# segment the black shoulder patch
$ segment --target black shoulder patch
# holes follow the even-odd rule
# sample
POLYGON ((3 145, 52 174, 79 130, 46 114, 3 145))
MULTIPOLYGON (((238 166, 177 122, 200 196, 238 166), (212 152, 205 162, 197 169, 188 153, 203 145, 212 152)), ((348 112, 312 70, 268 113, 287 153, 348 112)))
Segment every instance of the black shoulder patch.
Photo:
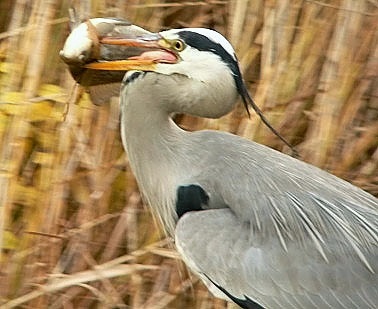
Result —
POLYGON ((243 299, 237 298, 232 295, 223 288, 217 284, 210 278, 205 274, 204 274, 212 283, 226 295, 234 302, 242 308, 247 309, 264 309, 264 307, 263 307, 257 303, 246 296, 245 295, 245 299, 243 299))
POLYGON ((187 212, 203 210, 202 205, 207 205, 208 203, 209 197, 202 187, 198 185, 190 185, 186 186, 182 186, 178 187, 177 191, 176 212, 179 218, 187 212))

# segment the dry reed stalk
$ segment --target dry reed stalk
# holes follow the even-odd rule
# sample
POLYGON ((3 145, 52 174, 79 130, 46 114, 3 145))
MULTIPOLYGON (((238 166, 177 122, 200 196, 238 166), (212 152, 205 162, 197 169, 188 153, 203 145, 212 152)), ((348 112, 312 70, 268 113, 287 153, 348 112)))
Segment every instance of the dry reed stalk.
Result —
MULTIPOLYGON (((4 83, 4 91, 15 91, 20 82, 20 79, 22 75, 20 70, 21 66, 20 64, 18 65, 15 64, 17 58, 17 63, 24 62, 25 60, 21 55, 19 48, 20 41, 22 40, 22 36, 11 36, 8 41, 8 45, 6 51, 5 62, 13 63, 16 65, 12 65, 12 69, 7 77, 7 82, 4 83)), ((24 12, 26 8, 26 3, 21 0, 17 0, 14 4, 14 8, 12 11, 10 22, 8 28, 10 33, 11 32, 20 27, 22 22, 23 17, 22 12, 24 12)))
POLYGON ((229 35, 230 41, 234 46, 238 46, 241 38, 244 37, 242 30, 244 25, 245 19, 248 15, 244 13, 248 10, 248 6, 249 2, 248 0, 236 0, 231 3, 230 12, 230 20, 229 35))
MULTIPOLYGON (((9 218, 12 198, 8 193, 12 192, 11 185, 12 171, 9 165, 9 159, 12 149, 6 148, 2 148, 0 154, 1 173, 0 176, 0 244, 0 249, 3 248, 3 231, 7 225, 6 219, 9 218)), ((25 3, 22 1, 16 1, 14 7, 19 10, 14 10, 11 19, 10 17, 9 29, 12 30, 19 27, 21 23, 22 17, 19 9, 23 10, 25 3)), ((6 62, 13 62, 14 53, 18 50, 17 46, 19 42, 19 37, 13 37, 8 42, 5 59, 6 62)), ((16 70, 12 70, 14 73, 7 82, 4 82, 4 78, 0 81, 5 91, 13 91, 16 83, 16 70)), ((2 141, 6 146, 6 139, 9 139, 9 142, 13 140, 14 133, 12 134, 3 135, 2 141)), ((0 262, 2 257, 2 250, 0 250, 0 262)), ((3 100, 3 96, 0 96, 1 100, 3 100)))
MULTIPOLYGON (((271 101, 274 91, 268 91, 269 85, 274 84, 273 77, 281 75, 273 70, 273 66, 277 59, 274 59, 281 53, 275 49, 279 47, 275 42, 277 28, 282 32, 281 28, 285 28, 283 24, 279 24, 279 27, 275 26, 275 19, 281 20, 276 16, 276 9, 272 6, 267 5, 264 9, 264 22, 261 35, 262 39, 261 60, 261 79, 255 95, 255 99, 262 108, 265 101, 271 101), (266 98, 269 93, 271 97, 266 98)), ((249 122, 250 121, 242 123, 242 131, 238 130, 240 134, 251 137, 255 136, 259 125, 259 121, 249 122)), ((278 42, 284 42, 284 38, 278 42)))
MULTIPOLYGON (((128 235, 128 229, 132 228, 136 228, 135 231, 137 231, 135 217, 133 221, 134 225, 130 227, 129 224, 124 224, 129 221, 127 221, 130 213, 130 208, 134 212, 137 206, 140 202, 139 194, 135 193, 129 197, 129 202, 122 212, 117 223, 114 228, 110 237, 109 236, 109 241, 104 249, 101 257, 100 262, 104 262, 110 260, 115 257, 118 249, 121 245, 124 235, 128 235), (127 206, 131 205, 131 207, 127 206)), ((131 245, 135 249, 139 246, 136 244, 131 245)), ((132 237, 132 242, 134 242, 136 237, 132 237)))
MULTIPOLYGON (((360 28, 361 19, 357 20, 353 18, 355 14, 343 11, 339 11, 335 31, 332 37, 330 46, 325 65, 327 69, 323 71, 319 81, 323 86, 323 93, 317 96, 315 100, 315 112, 317 115, 317 119, 314 124, 313 129, 309 131, 309 140, 313 141, 308 151, 308 155, 311 161, 320 166, 324 166, 328 154, 330 150, 330 145, 334 144, 334 134, 336 130, 338 122, 335 117, 340 114, 341 109, 344 102, 344 92, 339 86, 346 82, 343 78, 350 78, 355 79, 355 69, 350 70, 350 66, 345 64, 352 62, 349 52, 345 47, 350 45, 353 32, 350 35, 349 31, 353 31, 360 28), (352 22, 356 22, 360 26, 355 28, 350 26, 352 22), (349 72, 342 72, 346 69, 349 72), (340 60, 345 62, 340 64, 340 60)), ((344 1, 344 6, 353 6, 353 1, 344 1)))
POLYGON ((30 34, 30 38, 33 42, 34 48, 28 60, 28 65, 26 69, 26 74, 23 86, 23 90, 26 98, 30 98, 36 95, 37 91, 40 86, 40 79, 47 53, 48 53, 48 41, 51 34, 51 26, 49 22, 53 19, 55 11, 56 0, 50 0, 46 1, 41 1, 37 2, 37 8, 35 25, 37 23, 37 28, 30 34))
POLYGON ((71 286, 80 285, 87 282, 97 281, 98 280, 115 277, 129 275, 137 271, 150 270, 157 269, 153 266, 141 265, 132 264, 134 265, 119 265, 112 268, 106 269, 101 269, 101 266, 99 266, 94 270, 89 270, 80 272, 61 278, 52 280, 52 282, 46 285, 42 286, 38 289, 22 296, 14 299, 8 302, 0 308, 8 309, 6 308, 13 308, 37 298, 43 295, 56 292, 71 286))

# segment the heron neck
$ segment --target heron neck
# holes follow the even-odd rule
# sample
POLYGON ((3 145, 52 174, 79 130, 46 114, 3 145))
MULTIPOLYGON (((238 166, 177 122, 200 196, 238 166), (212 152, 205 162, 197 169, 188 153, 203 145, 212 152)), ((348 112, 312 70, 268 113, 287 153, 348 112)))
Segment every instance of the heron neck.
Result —
POLYGON ((141 162, 143 166, 147 164, 157 163, 164 164, 165 160, 171 162, 171 156, 174 157, 174 151, 182 137, 186 132, 179 128, 173 121, 168 113, 158 109, 151 109, 151 105, 146 100, 137 104, 128 104, 122 107, 122 111, 121 122, 123 143, 130 158, 133 162, 141 162))
POLYGON ((177 177, 176 172, 181 169, 177 167, 179 160, 178 160, 181 141, 185 140, 184 135, 188 133, 179 128, 173 121, 168 113, 159 107, 158 99, 147 94, 139 95, 137 101, 132 100, 133 96, 131 92, 125 95, 121 94, 121 130, 123 143, 128 155, 129 163, 138 183, 141 192, 144 198, 150 206, 156 210, 168 232, 172 235, 174 230, 176 217, 174 202, 176 197, 177 177))

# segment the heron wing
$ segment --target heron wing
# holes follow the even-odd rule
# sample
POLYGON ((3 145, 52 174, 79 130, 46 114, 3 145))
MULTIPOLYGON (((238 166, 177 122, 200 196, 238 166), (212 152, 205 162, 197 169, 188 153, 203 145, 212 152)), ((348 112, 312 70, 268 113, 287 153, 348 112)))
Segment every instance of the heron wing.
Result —
POLYGON ((378 300, 378 264, 377 200, 367 193, 338 178, 315 167, 294 159, 261 145, 230 135, 205 132, 198 141, 205 141, 212 150, 207 156, 206 150, 201 153, 203 165, 199 174, 193 175, 193 179, 205 189, 211 199, 220 200, 229 208, 186 213, 178 222, 176 230, 176 242, 186 261, 209 285, 224 289, 223 295, 243 300, 255 301, 270 308, 296 307, 301 308, 359 308, 374 307, 378 300), (215 146, 218 150, 217 157, 213 156, 215 146))
MULTIPOLYGON (((369 270, 345 248, 341 249, 339 244, 335 243, 325 249, 328 261, 325 260, 314 246, 287 242, 287 250, 283 249, 278 236, 255 242, 251 237, 250 224, 241 222, 230 209, 215 209, 188 213, 179 220, 176 230, 176 244, 185 261, 194 271, 198 273, 216 295, 221 296, 220 288, 225 292, 224 296, 242 301, 248 304, 248 299, 269 308, 373 308, 378 300, 378 284, 377 275, 369 270)), ((363 252, 370 261, 370 265, 376 269, 378 257, 374 252, 363 252)))

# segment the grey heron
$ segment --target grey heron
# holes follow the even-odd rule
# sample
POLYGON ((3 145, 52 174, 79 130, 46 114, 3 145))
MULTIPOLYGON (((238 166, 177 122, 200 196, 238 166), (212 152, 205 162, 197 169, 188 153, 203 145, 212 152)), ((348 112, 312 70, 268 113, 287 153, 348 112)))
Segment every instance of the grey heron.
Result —
POLYGON ((216 296, 233 301, 244 308, 376 308, 378 301, 378 223, 378 203, 376 198, 351 184, 316 167, 257 143, 229 133, 209 130, 187 132, 174 123, 171 116, 176 113, 184 113, 201 117, 217 118, 226 114, 233 108, 239 96, 248 103, 247 94, 234 50, 229 42, 220 34, 212 30, 199 28, 170 29, 156 34, 148 33, 132 38, 103 38, 102 43, 111 45, 118 44, 142 48, 142 53, 116 61, 86 63, 85 68, 128 71, 123 78, 121 89, 121 133, 124 146, 142 195, 160 218, 167 232, 174 237, 177 248, 186 263, 205 283, 216 296))

